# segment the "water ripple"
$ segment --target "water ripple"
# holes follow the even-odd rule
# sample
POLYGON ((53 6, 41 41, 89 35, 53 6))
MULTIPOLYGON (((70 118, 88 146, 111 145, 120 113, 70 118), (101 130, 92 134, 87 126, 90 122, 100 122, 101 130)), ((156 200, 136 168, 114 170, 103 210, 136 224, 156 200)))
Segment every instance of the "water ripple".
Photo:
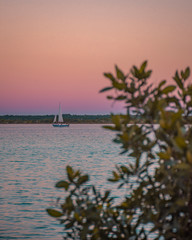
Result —
POLYGON ((58 190, 54 188, 55 182, 65 177, 65 167, 69 164, 76 168, 80 168, 85 172, 91 173, 91 181, 96 184, 99 188, 114 188, 110 183, 106 184, 106 180, 110 175, 111 171, 116 163, 123 163, 127 161, 126 157, 119 156, 119 147, 112 143, 114 133, 101 128, 101 125, 70 125, 70 128, 60 129, 56 129, 49 125, 10 125, 0 125, 0 148, 1 156, 0 160, 1 170, 0 190, 1 192, 0 205, 1 209, 0 216, 0 239, 62 239, 62 233, 63 227, 56 221, 47 215, 45 209, 51 205, 58 196, 62 196, 62 191, 58 190))

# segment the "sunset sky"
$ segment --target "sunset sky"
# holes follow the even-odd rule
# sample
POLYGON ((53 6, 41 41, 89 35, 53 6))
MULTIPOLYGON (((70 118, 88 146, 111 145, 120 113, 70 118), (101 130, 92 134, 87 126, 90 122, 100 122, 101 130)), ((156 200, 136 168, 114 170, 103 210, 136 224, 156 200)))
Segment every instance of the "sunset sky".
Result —
POLYGON ((63 113, 80 114, 106 114, 116 111, 122 111, 118 105, 112 106, 110 101, 105 100, 105 94, 99 94, 99 90, 108 85, 108 81, 103 76, 103 72, 114 72, 115 63, 127 74, 133 64, 138 65, 145 60, 149 60, 149 67, 153 69, 152 80, 155 84, 164 79, 170 80, 176 69, 180 70, 188 66, 192 67, 192 0, 163 0, 159 1, 153 0, 0 0, 0 115, 9 114, 55 114, 61 101, 63 113))

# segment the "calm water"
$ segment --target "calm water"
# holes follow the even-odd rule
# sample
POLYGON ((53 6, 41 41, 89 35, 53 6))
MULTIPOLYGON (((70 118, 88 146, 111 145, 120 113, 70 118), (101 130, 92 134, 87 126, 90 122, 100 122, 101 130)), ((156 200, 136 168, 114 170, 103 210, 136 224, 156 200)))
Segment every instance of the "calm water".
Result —
POLYGON ((103 129, 101 125, 72 125, 68 128, 54 128, 50 125, 20 125, 0 125, 0 169, 1 173, 0 196, 0 239, 62 239, 62 226, 56 221, 47 215, 45 209, 55 202, 57 197, 62 196, 62 191, 55 188, 54 186, 57 181, 65 178, 65 167, 69 164, 74 167, 80 168, 85 172, 91 172, 91 181, 99 187, 103 187, 106 189, 113 187, 110 183, 106 184, 106 179, 111 176, 111 171, 117 163, 126 163, 126 156, 119 156, 120 149, 118 145, 111 142, 115 135, 111 132, 103 129))

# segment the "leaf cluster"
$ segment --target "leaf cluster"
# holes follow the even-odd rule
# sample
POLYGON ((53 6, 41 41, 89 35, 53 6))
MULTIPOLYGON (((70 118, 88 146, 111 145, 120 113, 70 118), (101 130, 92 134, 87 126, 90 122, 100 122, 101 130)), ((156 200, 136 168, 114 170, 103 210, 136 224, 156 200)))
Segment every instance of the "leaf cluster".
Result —
POLYGON ((47 209, 50 215, 60 220, 67 230, 65 232, 67 239, 103 239, 184 239, 188 240, 192 239, 192 131, 191 123, 192 109, 192 85, 188 83, 190 74, 189 66, 184 71, 176 72, 173 78, 174 83, 169 85, 165 79, 156 86, 148 82, 153 71, 147 69, 147 61, 144 61, 139 68, 134 65, 126 76, 119 67, 115 66, 115 76, 111 73, 103 73, 110 82, 110 86, 105 87, 101 92, 112 92, 107 98, 114 101, 123 101, 126 109, 126 114, 112 115, 111 119, 114 125, 105 126, 105 128, 116 132, 115 143, 120 144, 122 150, 121 154, 127 154, 127 165, 117 165, 108 181, 120 188, 126 187, 126 192, 119 203, 115 202, 110 191, 106 191, 102 194, 95 186, 88 185, 88 175, 84 175, 79 171, 74 171, 69 165, 66 170, 68 180, 57 182, 56 187, 64 188, 68 195, 59 207, 60 211, 53 209, 47 209))

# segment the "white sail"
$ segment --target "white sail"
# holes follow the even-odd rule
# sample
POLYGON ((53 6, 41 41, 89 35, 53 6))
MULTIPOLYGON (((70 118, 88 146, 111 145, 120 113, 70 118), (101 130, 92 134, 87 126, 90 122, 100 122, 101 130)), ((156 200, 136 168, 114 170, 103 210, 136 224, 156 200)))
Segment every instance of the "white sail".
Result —
POLYGON ((59 114, 57 115, 55 115, 54 120, 52 126, 55 127, 69 127, 69 124, 63 122, 63 119, 61 111, 61 104, 59 104, 59 114))
POLYGON ((56 123, 57 117, 57 115, 55 115, 53 122, 54 123, 56 123))
POLYGON ((59 103, 59 115, 58 122, 62 123, 63 121, 63 119, 61 111, 61 105, 59 103))

